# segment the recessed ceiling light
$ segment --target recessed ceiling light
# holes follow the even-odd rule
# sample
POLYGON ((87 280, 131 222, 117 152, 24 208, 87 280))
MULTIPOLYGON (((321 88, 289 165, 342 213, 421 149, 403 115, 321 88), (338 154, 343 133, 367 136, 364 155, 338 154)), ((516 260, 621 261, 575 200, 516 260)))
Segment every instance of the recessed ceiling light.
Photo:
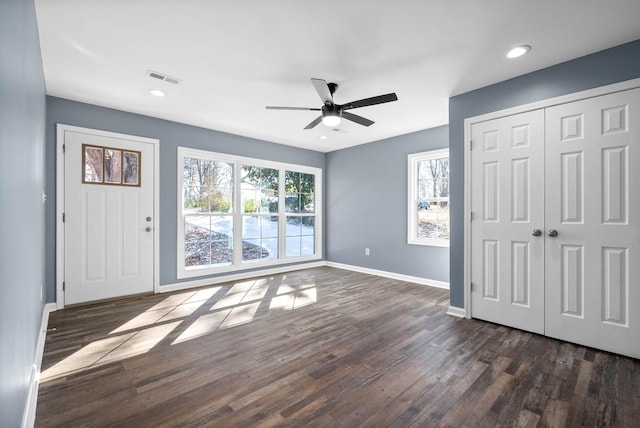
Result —
POLYGON ((527 45, 521 45, 516 47, 515 47, 508 51, 506 55, 507 58, 512 59, 520 57, 528 53, 531 49, 531 47, 527 45))
POLYGON ((325 135, 323 135, 318 138, 325 140, 329 138, 325 135))
POLYGON ((162 91, 158 89, 149 89, 149 93, 153 95, 158 97, 162 97, 165 96, 165 93, 162 91))

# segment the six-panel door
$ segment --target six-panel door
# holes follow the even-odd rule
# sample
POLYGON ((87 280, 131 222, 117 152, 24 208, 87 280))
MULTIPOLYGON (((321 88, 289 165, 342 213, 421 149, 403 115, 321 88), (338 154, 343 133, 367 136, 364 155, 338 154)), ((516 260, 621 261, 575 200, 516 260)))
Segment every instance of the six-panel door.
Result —
POLYGON ((501 118, 472 125, 472 209, 471 232, 472 241, 471 272, 471 283, 472 316, 539 333, 544 333, 544 238, 533 231, 544 228, 543 111, 535 111, 501 118))
POLYGON ((640 88, 478 123, 472 126, 471 315, 475 317, 638 358, 640 353, 640 192, 637 187, 640 183, 640 88), (525 237, 524 225, 537 236, 525 237), (518 138, 524 128, 530 139, 518 138))
POLYGON ((635 357, 640 357, 640 214, 639 200, 640 166, 640 88, 553 107, 546 110, 546 228, 557 231, 557 237, 546 236, 546 278, 545 333, 550 336, 635 357))

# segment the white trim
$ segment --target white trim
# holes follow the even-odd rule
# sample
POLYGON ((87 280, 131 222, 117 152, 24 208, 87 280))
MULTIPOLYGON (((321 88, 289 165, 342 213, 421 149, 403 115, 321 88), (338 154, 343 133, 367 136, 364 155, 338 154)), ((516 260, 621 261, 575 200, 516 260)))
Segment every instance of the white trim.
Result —
MULTIPOLYGON (((178 223, 177 228, 177 250, 176 265, 177 279, 183 279, 235 272, 250 269, 268 268, 272 266, 289 265, 293 263, 300 263, 311 262, 320 260, 323 253, 323 209, 322 205, 323 197, 323 169, 310 166, 265 160, 179 146, 177 150, 177 202, 176 206, 178 223), (279 191, 279 230, 283 231, 287 216, 315 217, 315 233, 314 237, 315 251, 313 255, 294 257, 287 257, 281 253, 277 259, 257 262, 243 263, 241 253, 242 246, 238 242, 242 240, 242 233, 234 233, 234 250, 233 263, 214 267, 209 266, 186 269, 184 265, 184 234, 183 195, 183 168, 184 158, 192 156, 232 164, 234 171, 234 183, 234 211, 228 215, 233 217, 234 231, 242 231, 240 172, 241 165, 250 165, 262 168, 271 168, 279 171, 280 177, 281 189, 284 190, 284 177, 285 171, 291 171, 315 175, 315 208, 313 213, 284 213, 284 191, 279 191)), ((285 233, 279 233, 279 249, 286 251, 285 241, 286 237, 285 233)))
POLYGON ((240 273, 207 278, 170 284, 161 285, 158 292, 163 293, 184 290, 199 287, 223 283, 227 282, 243 280, 265 276, 319 267, 326 266, 324 260, 315 262, 305 263, 269 269, 265 269, 240 273))
POLYGON ((472 124, 530 111, 537 110, 567 103, 623 91, 640 87, 640 78, 629 80, 565 95, 547 99, 484 114, 465 119, 465 122, 469 121, 472 124))
POLYGON ((348 270, 382 277, 424 285, 445 289, 449 289, 449 283, 425 278, 412 276, 379 270, 356 266, 327 261, 325 264, 326 266, 348 270))
MULTIPOLYGON (((80 127, 58 123, 56 133, 56 309, 64 309, 64 291, 63 287, 64 281, 65 263, 64 222, 62 221, 65 205, 64 182, 65 170, 63 144, 66 131, 89 134, 105 137, 135 141, 152 145, 154 153, 154 167, 153 186, 154 204, 153 211, 154 224, 160 225, 159 211, 159 140, 150 138, 80 127)), ((154 292, 158 292, 159 282, 159 227, 153 227, 154 240, 153 283, 154 292)))
POLYGON ((629 80, 548 99, 488 113, 464 119, 464 143, 465 147, 464 164, 465 187, 464 194, 464 299, 465 317, 471 318, 470 283, 471 253, 471 202, 470 182, 471 154, 471 128, 474 124, 503 117, 535 110, 543 109, 558 105, 636 88, 640 87, 640 78, 629 80))
POLYGON ((446 313, 446 314, 451 316, 461 318, 465 318, 466 316, 466 309, 457 307, 451 306, 450 305, 446 313))
POLYGON ((316 262, 303 263, 299 264, 268 269, 264 269, 214 277, 163 285, 160 286, 159 293, 163 293, 184 290, 211 285, 234 281, 237 281, 301 270, 326 266, 384 277, 397 280, 425 285, 443 289, 449 289, 449 283, 440 281, 390 272, 339 263, 324 261, 314 261, 316 262))
POLYGON ((64 212, 65 203, 64 184, 64 152, 63 148, 64 140, 64 132, 67 127, 67 125, 57 124, 56 149, 56 305, 57 309, 64 309, 64 288, 65 256, 64 236, 65 232, 63 219, 62 216, 64 212))
POLYGON ((449 148, 438 149, 430 150, 418 153, 409 154, 407 157, 408 164, 407 173, 407 202, 408 206, 407 213, 407 244, 412 245, 446 247, 450 247, 450 241, 446 239, 421 239, 417 237, 416 219, 418 210, 417 205, 419 201, 416 197, 417 193, 417 179, 418 173, 417 168, 418 162, 422 161, 445 158, 449 158, 449 148))
POLYGON ((48 325, 49 313, 56 311, 56 303, 48 303, 43 306, 41 322, 36 348, 27 398, 25 405, 21 427, 24 428, 29 428, 34 426, 36 413, 38 393, 40 373, 46 336, 48 325))
POLYGON ((470 170, 472 145, 471 138, 471 123, 465 119, 464 124, 464 203, 464 220, 463 233, 464 239, 463 258, 464 267, 463 272, 464 296, 463 294, 464 302, 464 317, 471 318, 470 292, 471 288, 470 284, 471 272, 471 217, 471 168, 470 170))

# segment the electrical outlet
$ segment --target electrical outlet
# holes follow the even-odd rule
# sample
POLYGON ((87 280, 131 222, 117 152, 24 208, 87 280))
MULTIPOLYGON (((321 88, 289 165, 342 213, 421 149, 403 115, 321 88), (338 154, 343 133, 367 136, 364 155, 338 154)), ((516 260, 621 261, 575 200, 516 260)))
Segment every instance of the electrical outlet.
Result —
POLYGON ((370 255, 370 250, 369 248, 365 248, 365 255, 368 256, 370 255))

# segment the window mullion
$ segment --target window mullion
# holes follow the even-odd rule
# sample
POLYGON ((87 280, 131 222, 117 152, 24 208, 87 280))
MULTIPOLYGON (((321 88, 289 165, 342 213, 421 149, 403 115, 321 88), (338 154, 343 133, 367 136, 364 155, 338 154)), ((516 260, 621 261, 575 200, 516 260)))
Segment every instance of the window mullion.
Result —
POLYGON ((241 168, 238 162, 231 162, 234 169, 233 180, 233 199, 232 218, 233 228, 232 232, 233 236, 233 265, 242 265, 242 224, 243 220, 241 206, 241 168))
POLYGON ((278 259, 284 259, 286 254, 286 220, 285 197, 286 193, 285 188, 285 169, 280 167, 279 172, 278 201, 278 246, 279 250, 278 259))

